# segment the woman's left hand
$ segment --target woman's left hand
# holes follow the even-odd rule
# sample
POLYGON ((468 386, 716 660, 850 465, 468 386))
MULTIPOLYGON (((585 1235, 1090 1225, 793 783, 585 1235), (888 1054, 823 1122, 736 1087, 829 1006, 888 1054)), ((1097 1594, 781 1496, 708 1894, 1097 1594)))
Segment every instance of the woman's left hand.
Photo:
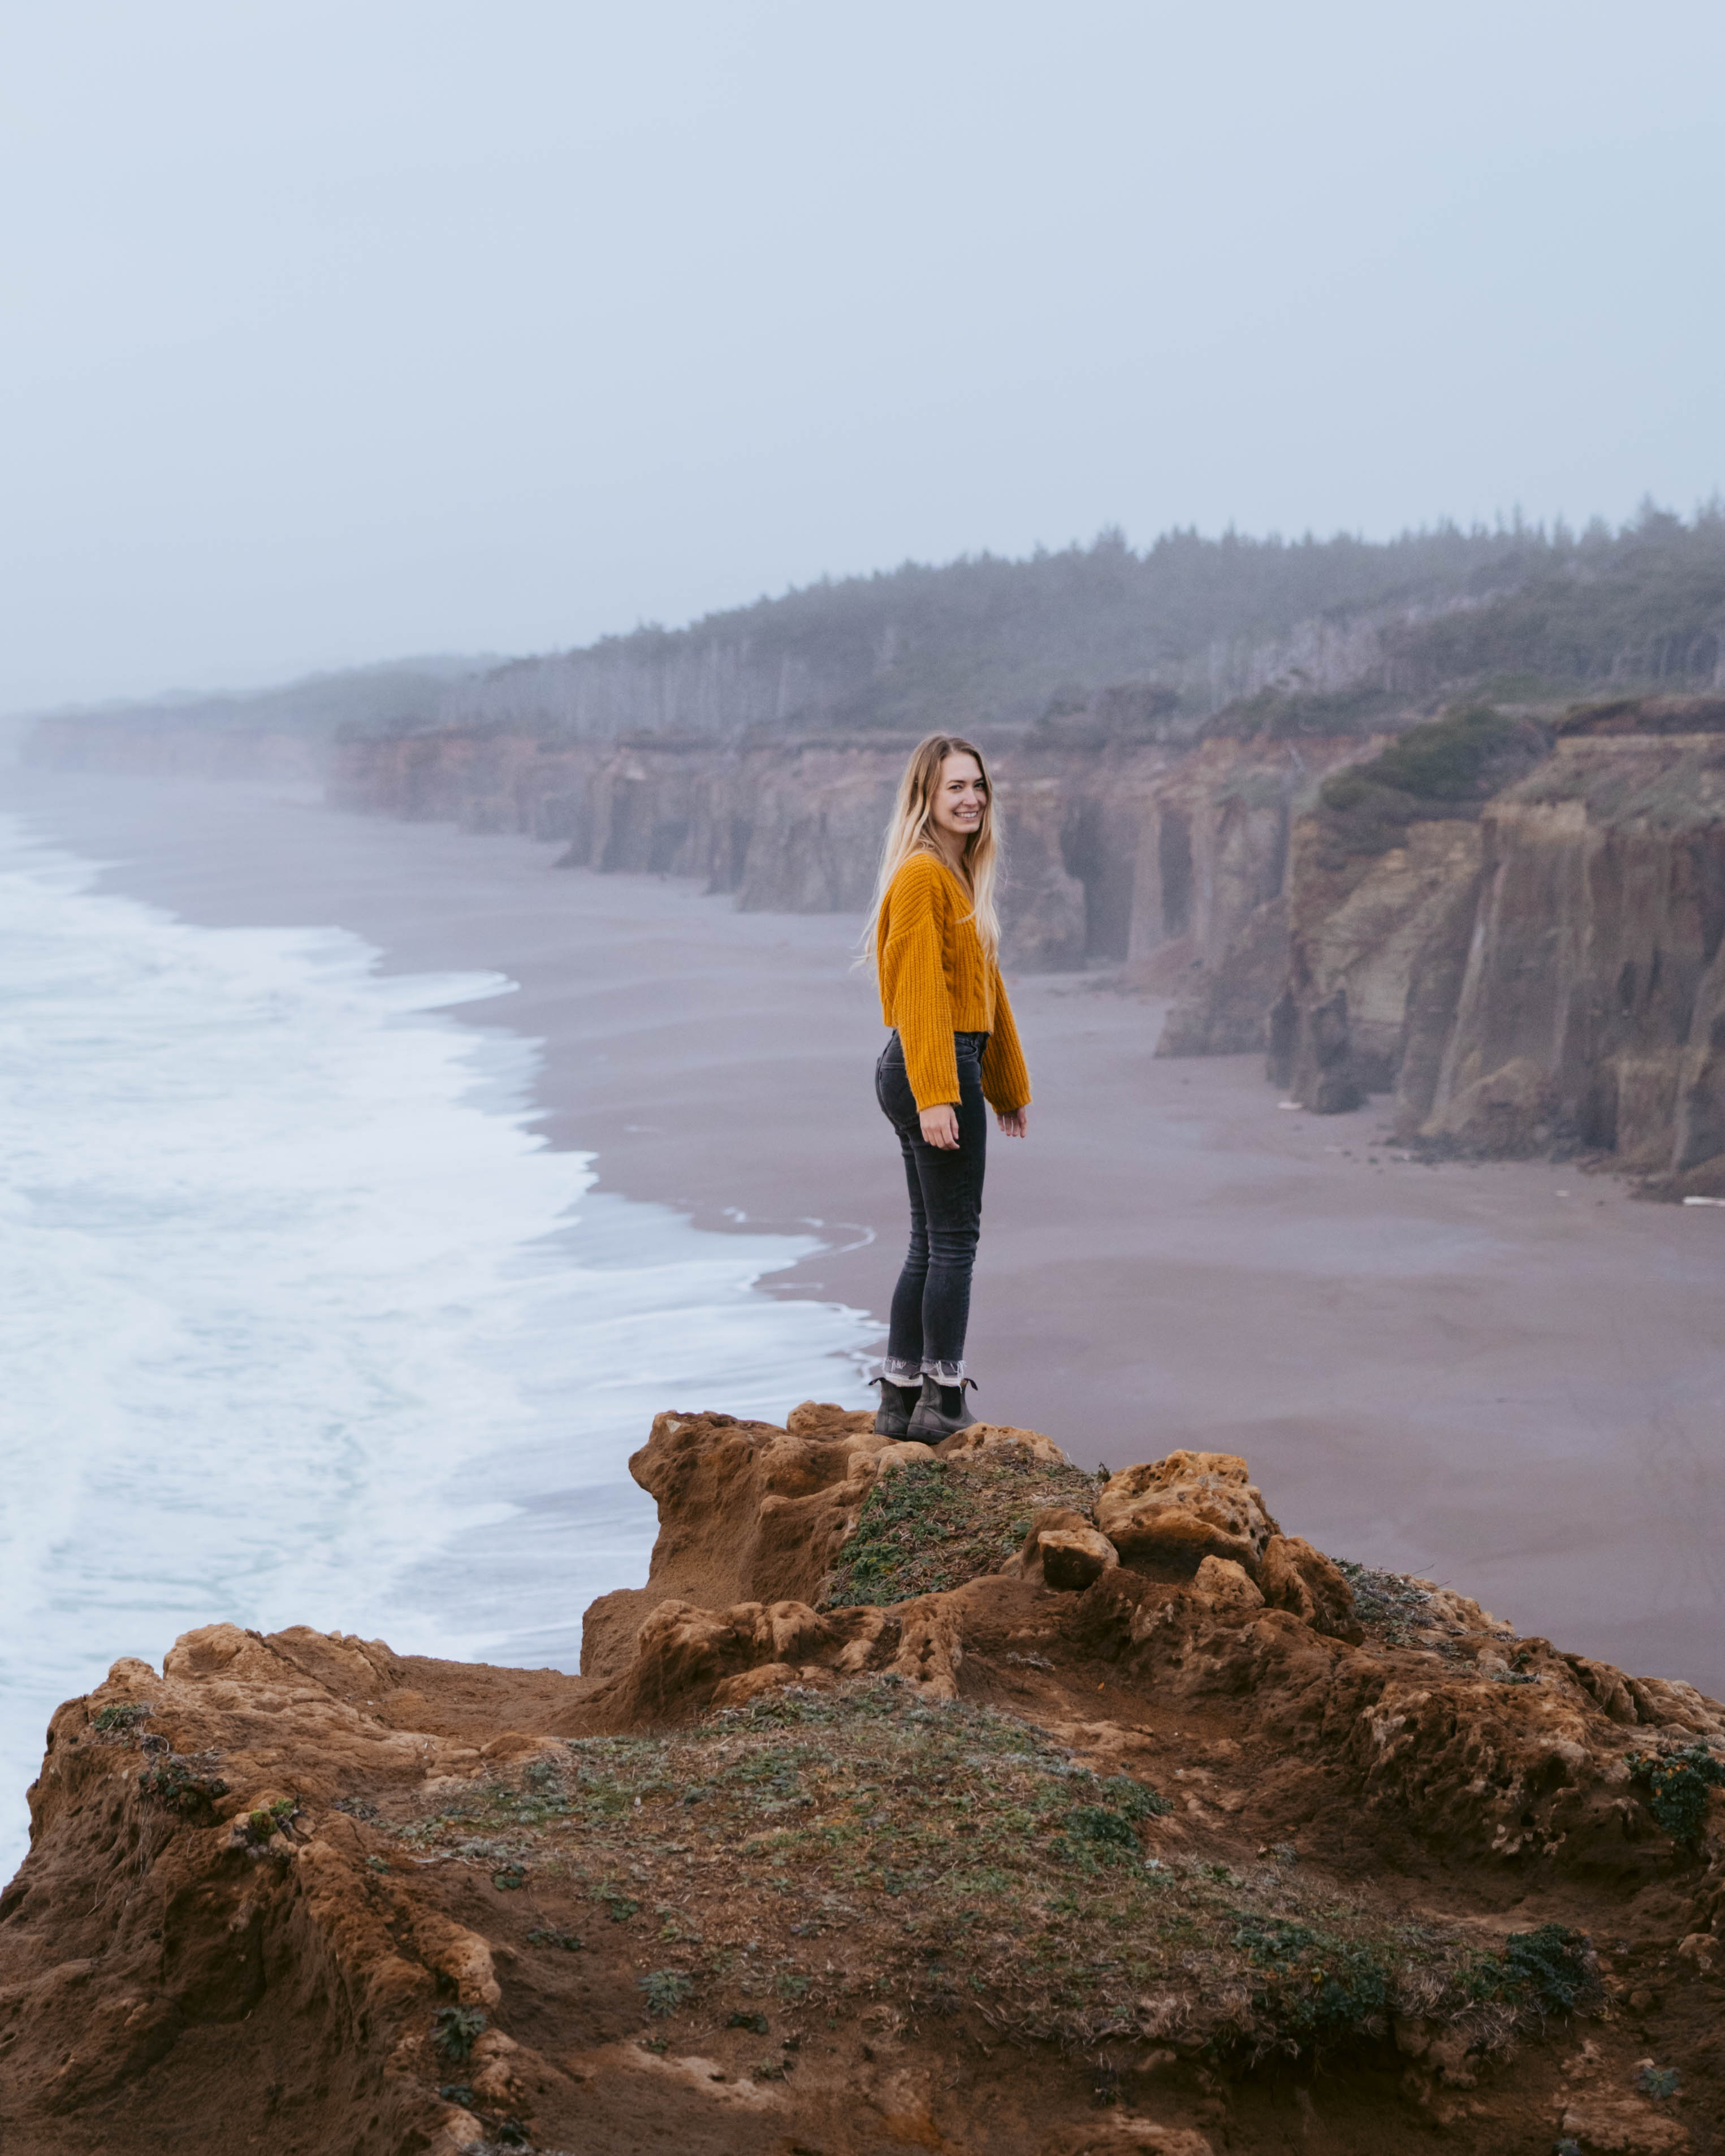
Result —
POLYGON ((1020 1107, 1011 1111, 999 1113, 997 1119, 1000 1132, 1005 1136, 1022 1138, 1027 1135, 1027 1107, 1020 1107))

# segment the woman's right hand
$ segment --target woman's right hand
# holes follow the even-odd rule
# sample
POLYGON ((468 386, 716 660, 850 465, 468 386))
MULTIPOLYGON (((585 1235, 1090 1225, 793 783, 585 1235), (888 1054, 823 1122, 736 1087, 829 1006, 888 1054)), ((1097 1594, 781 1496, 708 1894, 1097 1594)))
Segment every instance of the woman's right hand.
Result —
POLYGON ((952 1104, 942 1104, 920 1111, 921 1132, 926 1142, 937 1149, 955 1150, 959 1147, 958 1123, 956 1108, 952 1104))

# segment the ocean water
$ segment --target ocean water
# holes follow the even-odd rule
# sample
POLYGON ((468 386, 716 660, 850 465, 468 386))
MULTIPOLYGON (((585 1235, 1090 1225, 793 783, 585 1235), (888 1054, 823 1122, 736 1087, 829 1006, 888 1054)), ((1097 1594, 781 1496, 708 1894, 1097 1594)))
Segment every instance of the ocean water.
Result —
POLYGON ((592 1156, 550 1151, 533 1127, 534 1043, 447 1014, 508 986, 494 974, 380 976, 376 948, 342 930, 207 929, 95 887, 98 870, 0 814, 0 1881, 27 1845, 25 1797, 54 1706, 94 1686, 120 1655, 159 1661, 180 1631, 219 1619, 267 1630, 297 1622, 387 1639, 398 1650, 574 1668, 583 1610, 594 1595, 644 1578, 655 1513, 624 1467, 660 1407, 714 1405, 776 1418, 803 1394, 860 1401, 864 1350, 880 1328, 861 1311, 763 1293, 757 1284, 817 1246, 814 1237, 702 1232, 666 1209, 594 1192, 592 1156))

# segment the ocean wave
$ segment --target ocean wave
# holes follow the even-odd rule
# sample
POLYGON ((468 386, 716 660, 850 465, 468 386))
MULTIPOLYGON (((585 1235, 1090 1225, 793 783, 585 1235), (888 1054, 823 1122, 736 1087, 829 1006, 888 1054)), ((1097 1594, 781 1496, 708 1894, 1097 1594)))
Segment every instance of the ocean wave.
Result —
POLYGON ((384 1637, 399 1651, 572 1666, 586 1602, 644 1575, 654 1513, 624 1470, 654 1409, 675 1403, 778 1414, 803 1391, 856 1398, 863 1345, 878 1328, 860 1311, 755 1292, 756 1282, 819 1247, 813 1237, 700 1231, 668 1209, 595 1192, 592 1155, 552 1151, 532 1126, 536 1044, 447 1014, 510 985, 495 974, 379 975, 377 948, 342 929, 208 929, 94 886, 100 870, 0 816, 0 1349, 8 1378, 0 1406, 0 1879, 23 1853, 23 1798, 53 1706, 95 1683, 120 1654, 157 1661, 180 1630, 221 1619, 265 1630, 295 1622, 384 1637))

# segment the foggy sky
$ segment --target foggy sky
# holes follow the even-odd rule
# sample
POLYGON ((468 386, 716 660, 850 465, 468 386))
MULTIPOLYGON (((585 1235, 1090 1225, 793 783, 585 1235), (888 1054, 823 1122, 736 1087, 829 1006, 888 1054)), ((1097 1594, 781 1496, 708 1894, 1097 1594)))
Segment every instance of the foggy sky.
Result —
POLYGON ((1713 0, 155 0, 12 8, 0 92, 0 185, 7 206, 0 707, 263 679, 404 653, 553 649, 653 619, 673 623, 821 575, 1087 537, 1112 522, 1141 542, 1170 525, 1382 534, 1439 517, 1627 516, 1645 491, 1684 511, 1725 482, 1723 12, 1713 0))

